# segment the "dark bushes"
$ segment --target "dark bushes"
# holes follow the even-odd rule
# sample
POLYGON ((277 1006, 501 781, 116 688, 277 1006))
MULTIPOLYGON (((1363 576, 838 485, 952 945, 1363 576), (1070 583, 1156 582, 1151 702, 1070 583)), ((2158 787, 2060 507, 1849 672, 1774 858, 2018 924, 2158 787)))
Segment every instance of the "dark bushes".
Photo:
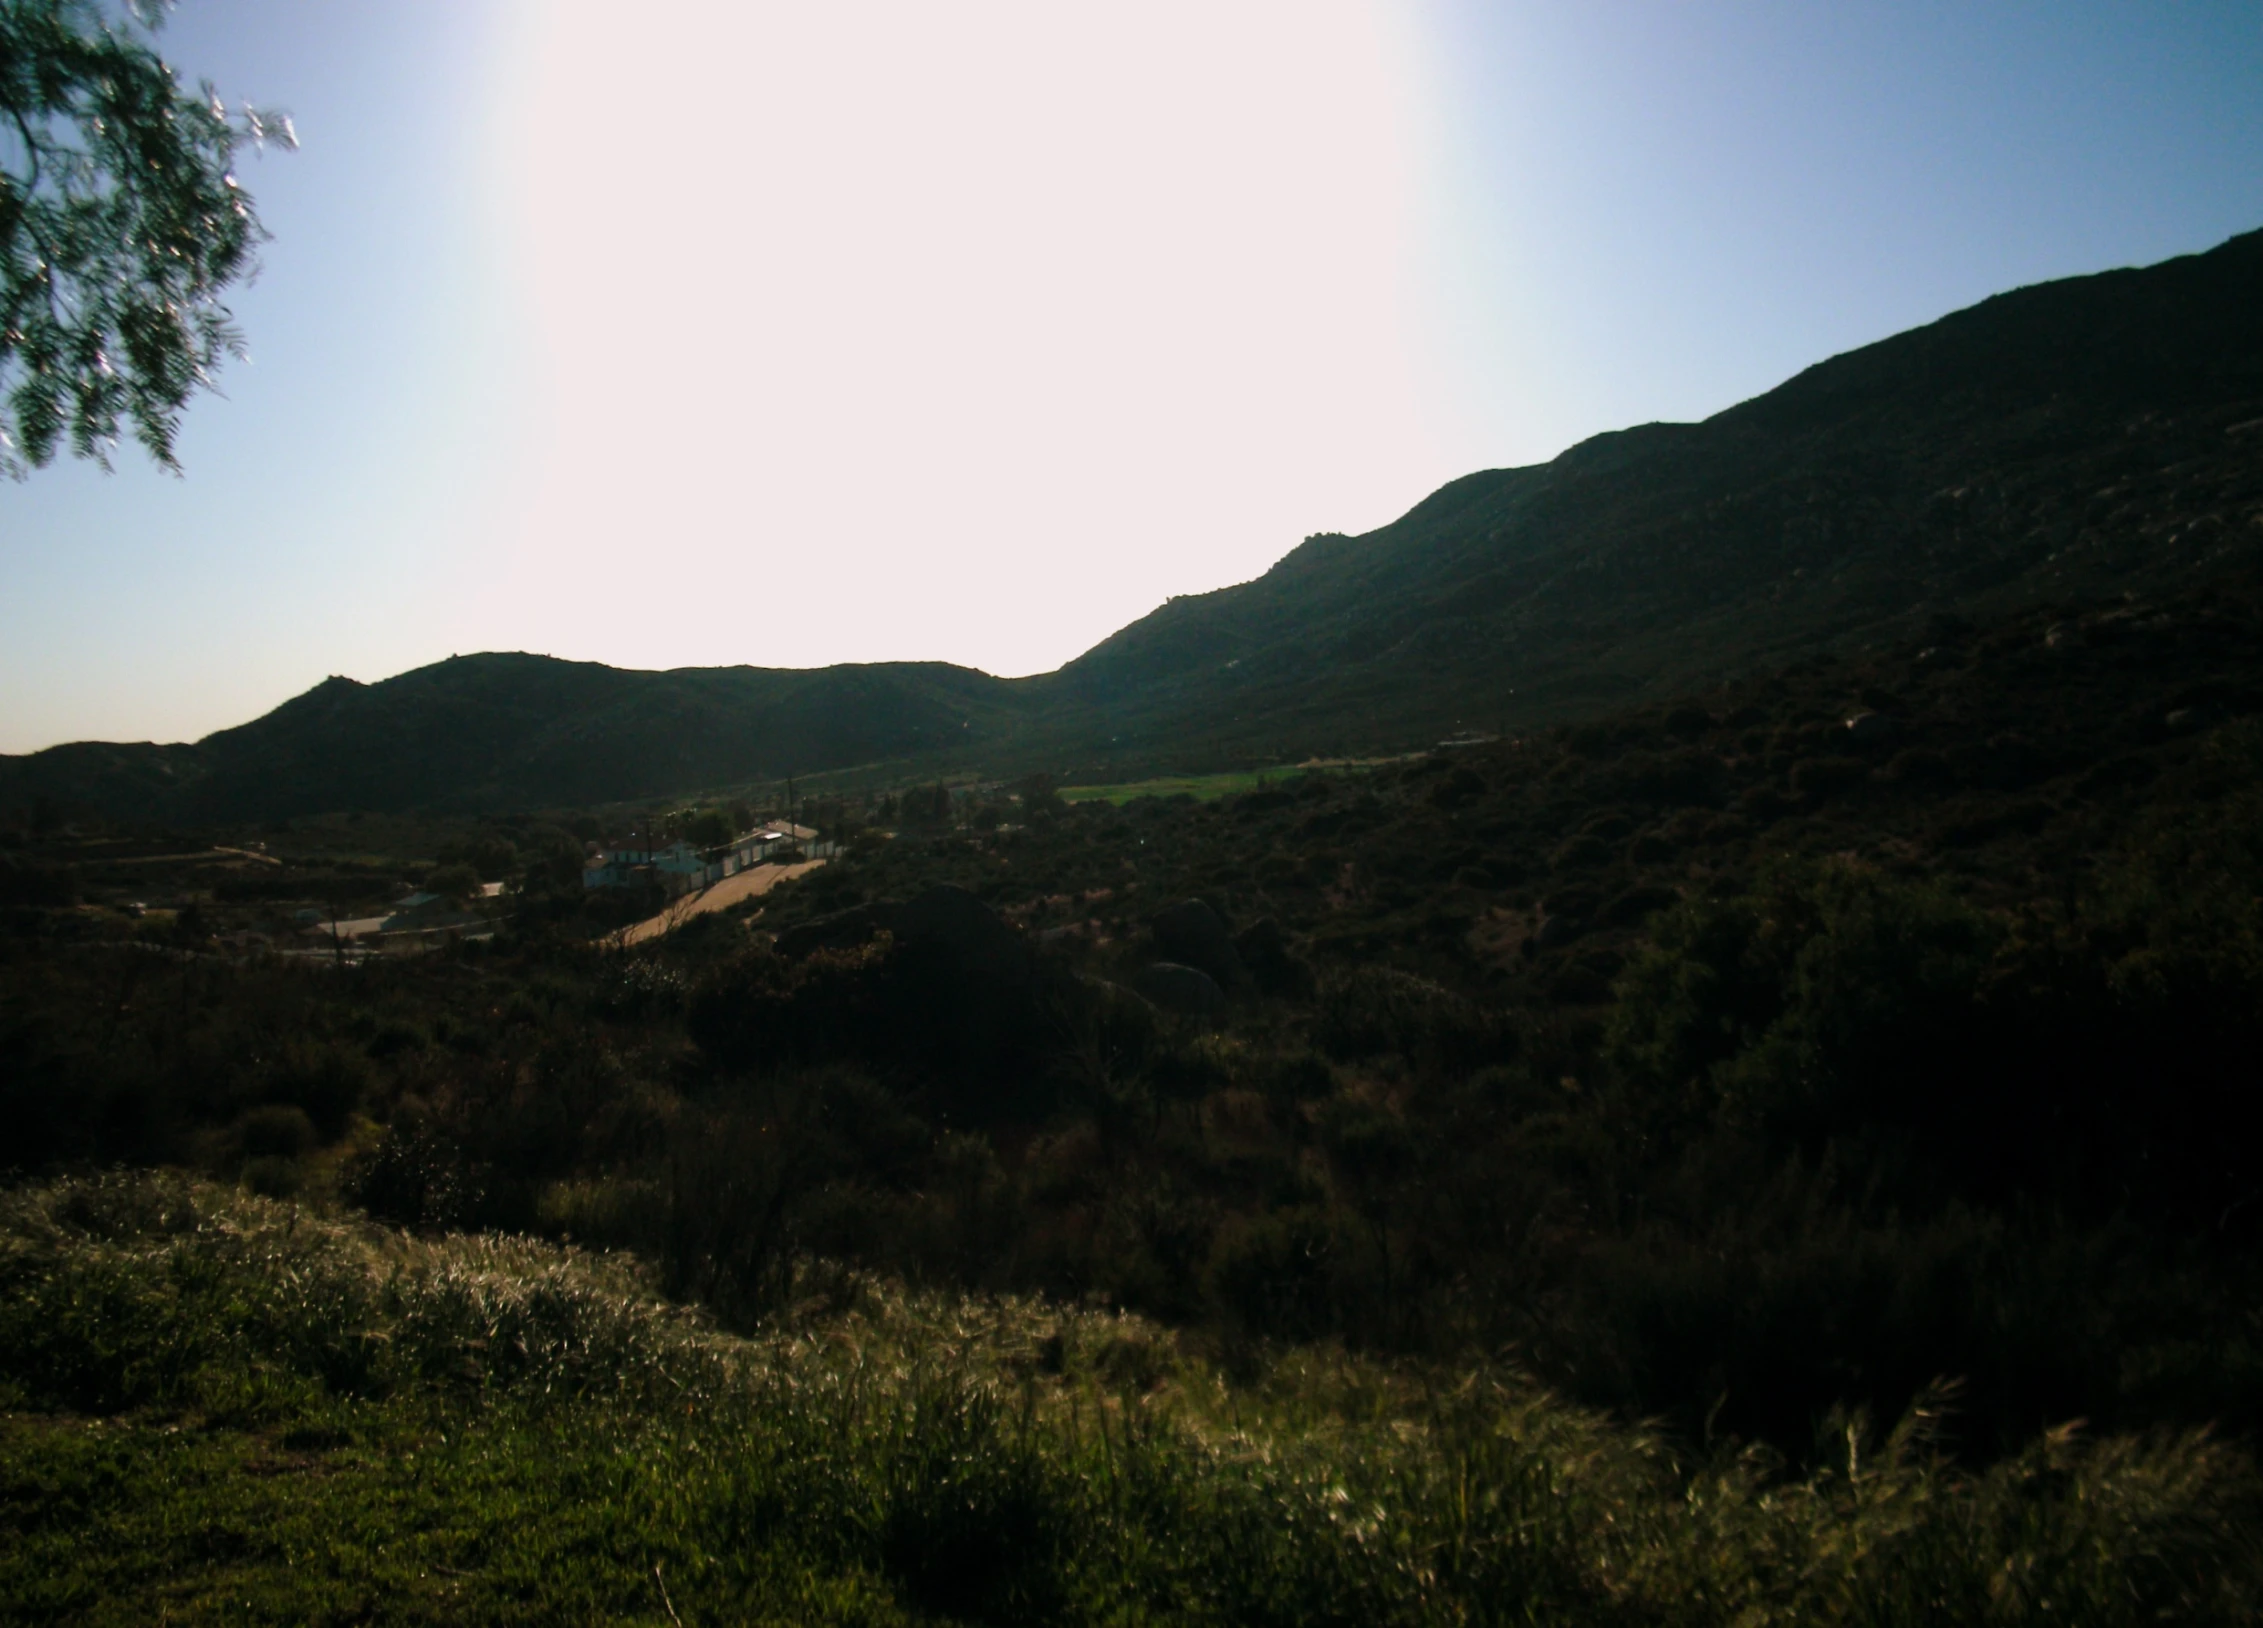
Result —
POLYGON ((366 1101, 374 1082, 374 1072, 362 1050, 343 1043, 319 1043, 298 1039, 284 1045, 267 1067, 257 1090, 262 1101, 301 1110, 324 1141, 335 1140, 344 1130, 350 1115, 366 1101))
POLYGON ((375 1219, 416 1232, 439 1232, 477 1224, 486 1185, 462 1148, 444 1134, 429 1128, 395 1127, 346 1174, 345 1194, 375 1219))
POLYGON ((725 1323, 743 1327, 788 1300, 803 1252, 795 1235, 799 1200, 823 1183, 829 1173, 819 1155, 820 1084, 797 1081, 776 1083, 720 1112, 703 1114, 684 1126, 671 1160, 666 1230, 661 1253, 668 1292, 708 1304, 725 1323))
POLYGON ((1990 1197, 2021 1189, 2096 1212, 2133 1202, 2171 1211, 2235 1204, 2245 1187, 2226 1151, 2263 1127, 2254 1049, 2263 1039, 2263 967, 2248 929, 2191 921, 2191 912, 2252 913, 2253 902, 2172 902, 2138 882, 2130 900, 2100 907, 2089 929, 2022 934, 1944 893, 1839 866, 1808 877, 1780 876, 1760 895, 1694 904, 1667 918, 1652 949, 1627 969, 1611 1036, 1611 1057, 1627 1076, 1655 1093, 1695 1089, 1700 1106, 1812 1151, 1837 1138, 1866 1137, 1877 1155, 1887 1138, 1958 1191, 1990 1197), (2115 938, 2138 931, 2146 938, 2124 949, 2115 938), (2129 913, 2142 897, 2143 925, 2129 913))
POLYGON ((1820 800, 1842 794, 1866 783, 1871 778, 1871 766, 1864 759, 1848 756, 1831 756, 1806 759, 1794 765, 1791 774, 1792 793, 1803 799, 1820 800))
POLYGON ((1347 1059, 1394 1051, 1445 1068, 1475 1068, 1513 1056, 1517 1048, 1517 1033, 1505 1015, 1412 974, 1386 965, 1368 964, 1326 981, 1319 996, 1314 1038, 1328 1054, 1347 1059))
POLYGON ((79 880, 75 867, 22 861, 10 856, 0 855, 0 906, 33 909, 65 909, 77 903, 79 896, 79 880))
POLYGON ((252 1158, 295 1158, 312 1150, 317 1141, 316 1128, 303 1110, 292 1106, 271 1105, 253 1111, 245 1116, 238 1127, 238 1138, 244 1154, 252 1158))
POLYGON ((1836 1404, 1898 1409, 1945 1375, 1963 1382, 1950 1424, 1963 1451, 1986 1457, 2065 1419, 2084 1415, 2103 1429, 2131 1428, 2169 1416, 2209 1417, 2243 1432, 2263 1419, 2263 1352, 2230 1311, 2240 1292, 2207 1287, 2219 1270, 2149 1228, 2127 1222, 2094 1227, 2059 1216, 1950 1203, 1922 1217, 1864 1208, 1858 1174, 1827 1161, 1747 1177, 1735 1200, 1713 1195, 1714 1224, 1695 1231, 1655 1219, 1586 1249, 1532 1336, 1551 1365, 1579 1373, 1582 1394, 1638 1413, 1665 1414, 1692 1437, 1707 1431, 1796 1447, 1836 1404))
POLYGON ((689 1003, 686 1024, 693 1039, 723 1068, 740 1072, 760 1072, 818 1059, 868 1057, 893 1051, 895 1038, 886 1023, 892 1003, 900 1000, 892 939, 847 949, 819 951, 795 960, 766 949, 750 949, 708 974, 689 1003))
POLYGON ((1211 1299, 1241 1331, 1261 1337, 1296 1340, 1316 1338, 1341 1327, 1336 1282, 1341 1257, 1350 1246, 1337 1217, 1317 1205, 1236 1220, 1220 1233, 1207 1276, 1211 1299))

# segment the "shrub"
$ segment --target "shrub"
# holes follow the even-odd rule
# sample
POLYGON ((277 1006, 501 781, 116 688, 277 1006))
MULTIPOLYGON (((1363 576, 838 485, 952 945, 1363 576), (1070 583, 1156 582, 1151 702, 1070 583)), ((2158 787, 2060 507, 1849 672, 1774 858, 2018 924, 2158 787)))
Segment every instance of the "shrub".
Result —
POLYGON ((866 1055, 877 1036, 892 943, 884 938, 851 950, 822 950, 794 960, 762 947, 746 951, 713 970, 702 981, 688 1004, 687 1021, 692 1038, 727 1070, 758 1071, 831 1056, 866 1055))
POLYGON ((1646 884, 1631 888, 1619 894, 1602 908, 1597 920, 1608 926, 1634 926, 1679 902, 1680 895, 1674 888, 1657 884, 1646 884))
POLYGON ((246 1157, 292 1159, 311 1150, 318 1142, 316 1127, 303 1109, 288 1105, 271 1105, 248 1112, 238 1124, 237 1139, 246 1157))
POLYGON ((1940 1078, 1942 1058, 1961 1055, 1975 1017, 1980 984, 2001 933, 1990 921, 1938 891, 1887 882, 1870 873, 1835 866, 1812 876, 1779 875, 1764 895, 1691 903, 1664 919, 1652 948, 1626 969, 1610 1034, 1610 1056, 1622 1071, 1656 1089, 1702 1082, 1732 1111, 1788 1131, 1817 1135, 1879 1117, 1929 1121, 1936 1107, 1927 1084, 1940 1078))
POLYGON ((1426 799, 1431 805, 1443 809, 1452 809, 1462 807, 1481 798, 1488 789, 1485 781, 1465 765, 1457 765, 1429 790, 1426 799))
POLYGON ((1612 1000, 1613 987, 1609 977, 1589 967, 1575 964, 1561 969, 1548 979, 1546 986, 1547 997, 1556 1004, 1569 1006, 1602 1005, 1612 1000))
POLYGON ((1416 1162, 1416 1143, 1403 1116, 1362 1097, 1339 1095, 1325 1104, 1314 1122, 1320 1141, 1336 1174, 1355 1191, 1370 1191, 1388 1186, 1409 1172, 1416 1162))
POLYGON ((0 906, 63 909, 76 904, 79 897, 78 875, 73 867, 20 861, 11 857, 0 857, 0 906))
POLYGON ((1955 778, 1948 758, 1940 751, 1929 748, 1910 748, 1897 753, 1886 766, 1886 774, 1894 780, 1913 786, 1935 787, 1951 783, 1955 778))
POLYGON ((472 1223, 485 1195, 485 1182, 459 1146, 433 1129, 410 1130, 396 1125, 369 1151, 348 1167, 342 1185, 345 1195, 375 1218, 412 1231, 437 1232, 472 1223))
POLYGON ((1678 852, 1678 845, 1666 832, 1650 831, 1638 835, 1628 844, 1627 857, 1631 864, 1646 865, 1661 863, 1672 858, 1678 852))
POLYGON ((1817 801, 1840 795, 1869 781, 1872 770, 1864 759, 1847 756, 1829 756, 1804 759, 1793 766, 1790 778, 1793 795, 1808 801, 1817 801))
POLYGON ((482 877, 472 864, 458 862, 439 865, 425 875, 422 885, 425 891, 446 899, 462 902, 479 895, 482 877))
POLYGON ((1550 867, 1559 872, 1595 869, 1609 864, 1614 856, 1612 844, 1601 835, 1578 835, 1560 845, 1549 855, 1550 867))
POLYGON ((1324 1052, 1344 1060, 1393 1051, 1437 1067, 1477 1067, 1515 1055, 1517 1034, 1505 1015, 1410 973, 1384 965, 1366 964, 1326 981, 1319 996, 1314 1038, 1324 1052))
POLYGON ((542 1191, 535 1204, 535 1223, 543 1233, 600 1247, 654 1249, 664 1238, 667 1203, 667 1190, 658 1181, 616 1176, 554 1182, 542 1191))
POLYGON ((324 1141, 341 1135, 352 1114, 366 1104, 375 1077, 365 1050, 341 1043, 297 1039, 284 1046, 267 1068, 257 1086, 258 1094, 269 1102, 299 1109, 324 1141))
POLYGON ((1236 1219, 1219 1232, 1205 1276, 1210 1298, 1236 1328, 1264 1338, 1312 1339, 1340 1326, 1335 1279, 1342 1242, 1336 1220, 1322 1207, 1306 1206, 1236 1219))

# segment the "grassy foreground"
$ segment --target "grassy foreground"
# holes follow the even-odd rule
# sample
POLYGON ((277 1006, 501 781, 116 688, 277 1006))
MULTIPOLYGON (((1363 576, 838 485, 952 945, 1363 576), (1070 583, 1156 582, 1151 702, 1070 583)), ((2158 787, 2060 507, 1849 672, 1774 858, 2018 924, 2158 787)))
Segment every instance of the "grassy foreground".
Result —
POLYGON ((2198 1434, 2094 1441, 2065 1430, 1983 1473, 1958 1473, 1934 1455, 1928 1408, 1882 1436, 1842 1418, 1827 1469, 1795 1480, 1752 1453, 1685 1462, 1642 1433, 1567 1407, 1507 1373, 1468 1373, 1451 1386, 1307 1351, 1233 1386, 1148 1323, 1020 1301, 939 1300, 849 1282, 765 1339, 733 1339, 650 1297, 630 1263, 514 1239, 464 1236, 424 1241, 171 1176, 113 1176, 18 1188, 0 1199, 0 1618, 10 1622, 664 1622, 1811 1623, 2246 1623, 2263 1605, 2256 1478, 2244 1454, 2198 1434))

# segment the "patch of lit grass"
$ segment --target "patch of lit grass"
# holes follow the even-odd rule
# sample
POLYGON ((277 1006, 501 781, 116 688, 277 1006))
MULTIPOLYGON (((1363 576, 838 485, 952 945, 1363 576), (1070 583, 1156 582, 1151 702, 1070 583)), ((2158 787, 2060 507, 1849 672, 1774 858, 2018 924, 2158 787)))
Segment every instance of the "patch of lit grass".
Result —
POLYGON ((919 1295, 869 1281, 755 1339, 732 1339, 651 1297, 632 1263, 495 1237, 418 1240, 171 1178, 112 1177, 19 1189, 0 1208, 0 1618, 10 1621, 513 1622, 1621 1623, 2244 1622, 2263 1601, 2254 1473, 2242 1453, 2198 1434, 2089 1442, 2063 1432, 1984 1474, 1958 1473, 1929 1450, 1929 1408, 1880 1438, 1856 1416, 1832 1420, 1828 1467, 1796 1479, 1754 1453, 1683 1462, 1653 1437, 1564 1404, 1509 1372, 1415 1375, 1325 1351, 1290 1352, 1236 1386, 1152 1323, 1025 1300, 919 1295))
POLYGON ((1300 764, 1206 775, 1165 777, 1106 785, 1060 787, 1059 794, 1066 802, 1103 801, 1118 805, 1142 797, 1170 797, 1184 795, 1204 801, 1292 783, 1306 774, 1341 772, 1366 766, 1365 761, 1343 760, 1315 761, 1300 764))

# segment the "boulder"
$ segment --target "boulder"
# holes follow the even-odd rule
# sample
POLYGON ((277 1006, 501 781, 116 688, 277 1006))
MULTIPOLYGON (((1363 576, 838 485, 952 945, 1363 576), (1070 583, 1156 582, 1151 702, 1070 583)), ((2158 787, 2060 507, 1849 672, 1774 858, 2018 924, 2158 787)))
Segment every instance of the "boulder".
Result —
POLYGON ((966 888, 936 884, 908 902, 887 910, 881 921, 906 948, 936 953, 965 973, 990 982, 1020 984, 1029 982, 1035 974, 1035 952, 1027 937, 966 888))
POLYGON ((1186 899, 1156 914, 1150 925, 1161 960, 1201 970, 1223 990, 1239 992, 1253 987, 1253 980, 1222 917, 1202 899, 1186 899))
POLYGON ((863 904, 789 928, 778 935, 775 946, 779 953, 793 959, 800 959, 820 950, 844 950, 857 948, 870 941, 881 929, 880 912, 893 907, 892 901, 876 904, 863 904))
POLYGON ((1143 969, 1134 981, 1134 991, 1158 1008, 1191 1016, 1211 1016, 1226 1005, 1226 994, 1208 973, 1198 968, 1169 962, 1156 962, 1143 969))
POLYGON ((776 946, 780 954, 797 959, 821 949, 852 949, 869 942, 882 931, 890 933, 899 945, 971 975, 1017 983, 1027 981, 1032 969, 1032 948, 1024 936, 967 889, 947 884, 932 886, 909 901, 883 900, 857 906, 789 929, 779 935, 776 946))
POLYGON ((1160 1023, 1159 1007, 1132 987, 1080 974, 1067 983, 1057 1009, 1066 1022, 1066 1031, 1072 1046, 1089 1041, 1091 1050, 1102 1056, 1126 1058, 1146 1055, 1160 1023))

